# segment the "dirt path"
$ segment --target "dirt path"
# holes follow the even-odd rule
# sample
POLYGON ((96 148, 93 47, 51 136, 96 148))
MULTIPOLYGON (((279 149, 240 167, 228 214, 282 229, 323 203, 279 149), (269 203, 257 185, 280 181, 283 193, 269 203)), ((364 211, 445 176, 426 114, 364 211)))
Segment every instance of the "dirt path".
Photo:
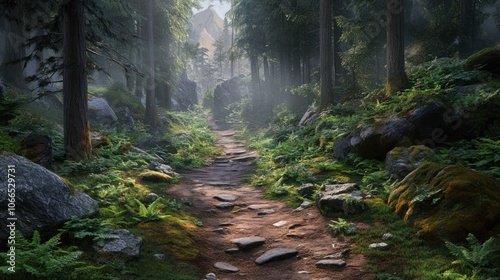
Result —
POLYGON ((281 202, 265 199, 260 190, 242 183, 242 177, 251 170, 248 162, 259 156, 254 152, 247 152, 244 143, 233 139, 234 130, 213 130, 218 137, 217 145, 223 149, 222 155, 209 166, 183 175, 183 180, 169 189, 168 193, 183 198, 188 198, 193 204, 186 210, 203 222, 204 235, 202 240, 199 240, 201 257, 198 266, 203 273, 213 272, 221 280, 238 279, 264 280, 283 279, 322 279, 373 279, 371 275, 365 272, 362 267, 364 260, 363 256, 352 254, 343 259, 347 264, 340 268, 317 268, 316 263, 327 256, 350 249, 351 245, 330 235, 325 224, 330 220, 323 218, 315 206, 301 211, 295 211, 281 202), (272 248, 285 248, 298 250, 297 256, 260 265, 254 263, 257 258, 272 248), (247 251, 225 252, 226 249, 238 247, 231 240, 253 236, 265 238, 265 244, 247 251), (238 268, 239 272, 227 272, 214 267, 217 262, 228 263, 238 268), (219 209, 224 206, 229 209, 219 209), (221 196, 218 200, 214 196, 221 196), (220 200, 230 200, 225 202, 220 200))

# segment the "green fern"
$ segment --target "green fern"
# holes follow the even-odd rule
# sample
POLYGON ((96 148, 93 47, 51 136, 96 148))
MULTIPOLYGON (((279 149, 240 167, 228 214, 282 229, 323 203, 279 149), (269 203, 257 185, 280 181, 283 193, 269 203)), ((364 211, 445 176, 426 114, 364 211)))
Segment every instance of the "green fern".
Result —
MULTIPOLYGON (((82 262, 76 261, 81 255, 82 251, 76 251, 74 247, 63 249, 59 248, 61 233, 54 236, 42 244, 39 232, 35 231, 31 241, 26 240, 21 233, 16 230, 16 274, 26 275, 26 279, 36 277, 43 279, 62 279, 63 271, 68 270, 77 266, 82 266, 82 262)), ((1 267, 2 273, 9 273, 5 267, 1 267)), ((2 254, 2 258, 6 258, 6 254, 2 254)))
POLYGON ((333 233, 343 235, 352 235, 356 233, 357 231, 355 226, 354 223, 349 222, 346 220, 338 217, 338 221, 332 220, 331 219, 331 223, 327 225, 328 227, 333 233))
POLYGON ((137 199, 132 197, 132 203, 138 207, 138 211, 128 205, 125 206, 135 215, 134 220, 141 222, 155 221, 161 219, 161 210, 164 206, 160 198, 157 199, 149 205, 147 206, 137 199))
POLYGON ((66 222, 63 231, 72 234, 74 238, 80 239, 91 238, 94 243, 98 245, 103 246, 106 240, 119 238, 118 236, 110 233, 111 229, 103 224, 102 222, 97 219, 91 219, 87 218, 83 219, 80 219, 76 217, 72 217, 69 221, 66 222))
POLYGON ((494 275, 499 272, 498 261, 498 250, 495 244, 495 239, 492 237, 482 244, 479 241, 471 232, 466 239, 467 239, 470 249, 460 245, 456 245, 450 242, 445 243, 451 254, 457 258, 452 264, 458 265, 464 273, 470 274, 472 278, 481 275, 494 275))

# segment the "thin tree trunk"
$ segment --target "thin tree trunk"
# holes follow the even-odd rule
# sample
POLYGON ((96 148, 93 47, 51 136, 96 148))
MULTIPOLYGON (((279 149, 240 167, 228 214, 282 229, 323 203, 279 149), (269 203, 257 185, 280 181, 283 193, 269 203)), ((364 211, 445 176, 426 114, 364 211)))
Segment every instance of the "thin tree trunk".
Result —
POLYGON ((472 54, 474 47, 474 19, 475 21, 474 12, 475 14, 474 7, 474 0, 460 0, 460 16, 459 23, 460 21, 459 40, 459 52, 461 57, 465 58, 471 54, 472 54))
POLYGON ((250 54, 249 57, 251 69, 251 87, 252 91, 253 101, 254 108, 261 108, 262 103, 260 83, 260 79, 258 61, 258 56, 254 54, 250 54))
POLYGON ((404 11, 403 0, 387 0, 387 76, 386 95, 389 96, 406 88, 408 83, 408 79, 405 70, 404 47, 404 11))
MULTIPOLYGON (((342 35, 342 31, 340 27, 334 19, 333 36, 333 65, 334 71, 333 82, 333 86, 339 86, 341 78, 345 75, 345 70, 342 65, 340 55, 341 51, 340 44, 340 36, 342 35)), ((334 4, 333 9, 334 13, 339 13, 341 6, 341 0, 334 0, 334 4)))
POLYGON ((67 157, 73 159, 85 159, 90 157, 91 153, 90 130, 87 112, 88 111, 87 94, 86 52, 85 22, 83 5, 81 0, 69 0, 62 8, 64 20, 64 37, 63 60, 64 64, 63 83, 64 119, 64 145, 67 157))
POLYGON ((146 67, 146 83, 145 87, 146 95, 146 110, 145 123, 154 129, 158 127, 160 123, 159 117, 156 109, 155 86, 155 72, 154 49, 153 26, 153 0, 145 0, 146 16, 146 27, 145 31, 147 50, 145 57, 146 67))
POLYGON ((8 5, 13 5, 13 8, 8 10, 5 16, 4 45, 5 47, 3 57, 3 62, 0 73, 5 83, 14 88, 24 88, 24 81, 22 72, 23 68, 22 61, 18 61, 25 55, 25 48, 23 44, 25 43, 26 39, 23 34, 23 25, 22 21, 23 17, 23 8, 21 2, 19 1, 8 5))
MULTIPOLYGON (((136 97, 140 100, 142 98, 144 86, 143 83, 144 77, 139 73, 136 74, 135 89, 135 93, 136 97)), ((141 47, 137 47, 136 54, 136 64, 141 66, 138 68, 142 69, 144 64, 144 62, 143 51, 141 47)), ((145 39, 143 36, 142 31, 144 23, 144 19, 138 19, 138 21, 136 25, 137 31, 137 37, 140 38, 145 39)))
POLYGON ((320 0, 320 82, 320 110, 326 109, 330 105, 334 102, 332 79, 332 55, 331 32, 331 26, 332 4, 331 0, 320 0))

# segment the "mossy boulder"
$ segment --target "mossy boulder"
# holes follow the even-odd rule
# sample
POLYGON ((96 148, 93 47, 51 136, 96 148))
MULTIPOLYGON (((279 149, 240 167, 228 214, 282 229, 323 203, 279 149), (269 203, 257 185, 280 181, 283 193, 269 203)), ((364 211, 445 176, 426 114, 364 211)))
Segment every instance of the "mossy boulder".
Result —
POLYGON ((455 242, 464 240, 470 232, 481 239, 500 233, 500 182, 493 177, 463 167, 451 165, 444 165, 433 163, 425 163, 405 177, 394 189, 391 193, 388 202, 391 207, 408 223, 417 228, 417 235, 430 241, 447 240, 455 242))
POLYGON ((146 171, 138 175, 138 177, 141 182, 144 181, 157 183, 166 182, 170 182, 172 179, 172 177, 166 174, 160 172, 154 171, 146 171))
POLYGON ((497 46, 483 49, 473 54, 465 60, 465 65, 466 69, 479 69, 485 71, 491 72, 495 75, 500 75, 500 45, 497 46))
POLYGON ((334 147, 333 152, 335 157, 341 159, 345 159, 349 153, 353 152, 364 158, 372 158, 380 160, 383 160, 388 152, 397 146, 406 145, 413 137, 415 129, 414 125, 407 120, 395 117, 376 121, 372 124, 359 128, 344 136, 337 138, 334 142, 334 147))
POLYGON ((394 177, 399 180, 401 180, 406 177, 409 173, 425 162, 435 157, 433 150, 428 147, 424 145, 416 145, 408 147, 397 147, 390 151, 387 155, 384 162, 386 170, 394 177))

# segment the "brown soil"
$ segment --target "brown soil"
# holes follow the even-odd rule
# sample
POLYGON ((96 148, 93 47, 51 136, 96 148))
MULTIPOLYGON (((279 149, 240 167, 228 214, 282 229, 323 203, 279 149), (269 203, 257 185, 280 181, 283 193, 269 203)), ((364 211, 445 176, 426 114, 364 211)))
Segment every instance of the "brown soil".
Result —
POLYGON ((343 268, 316 269, 315 264, 325 256, 343 251, 348 248, 352 248, 352 244, 332 236, 325 225, 330 221, 321 215, 315 206, 301 211, 295 211, 282 202, 266 199, 259 189, 242 183, 242 177, 252 169, 247 162, 257 156, 256 152, 250 152, 245 149, 245 143, 233 139, 234 130, 213 130, 218 137, 217 145, 222 148, 222 155, 209 166, 183 175, 182 181, 169 189, 167 193, 183 198, 189 199, 193 204, 185 209, 203 222, 203 233, 199 241, 200 257, 197 265, 204 274, 212 272, 220 279, 226 280, 233 279, 269 280, 278 279, 322 279, 373 279, 373 275, 363 270, 364 256, 351 253, 345 260, 348 264, 343 268), (290 248, 298 250, 298 257, 271 262, 263 265, 255 265, 255 259, 271 248, 290 248), (260 236, 266 239, 265 244, 246 252, 241 251, 233 254, 223 252, 227 249, 236 247, 230 240, 250 236, 260 236), (212 197, 222 194, 237 195, 237 200, 233 202, 234 208, 226 210, 218 210, 215 206, 221 202, 212 197), (221 271, 212 266, 217 262, 226 262, 239 268, 239 272, 229 273, 221 271), (275 210, 273 214, 261 215, 257 214, 266 208, 275 210), (280 221, 286 221, 285 225, 278 227, 272 225, 280 221))

